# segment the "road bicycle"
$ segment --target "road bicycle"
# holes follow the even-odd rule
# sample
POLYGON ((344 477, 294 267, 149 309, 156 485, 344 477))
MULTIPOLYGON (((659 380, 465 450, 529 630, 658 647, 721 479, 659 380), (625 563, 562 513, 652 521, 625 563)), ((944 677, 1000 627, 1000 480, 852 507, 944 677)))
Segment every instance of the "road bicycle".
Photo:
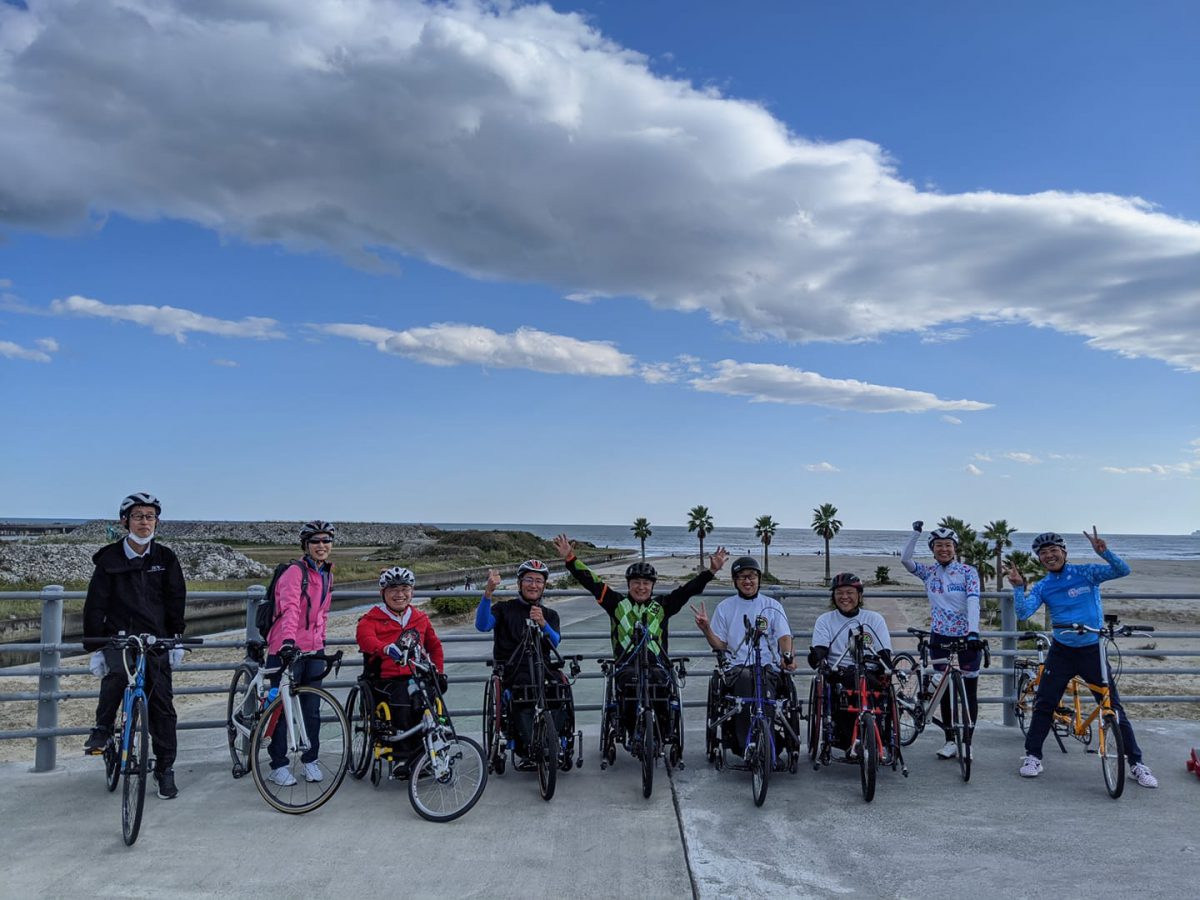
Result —
POLYGON ((861 791, 866 802, 871 802, 875 796, 878 770, 883 767, 900 770, 905 778, 909 774, 902 755, 900 732, 900 709, 890 674, 882 659, 870 649, 870 636, 861 624, 852 630, 847 648, 837 660, 821 662, 810 684, 809 716, 809 754, 815 771, 836 761, 859 765, 861 791), (848 739, 849 750, 843 760, 835 758, 832 752, 837 732, 835 717, 838 713, 854 718, 848 739), (839 668, 848 655, 850 660, 849 667, 839 668))
POLYGON ((415 629, 407 629, 396 643, 400 652, 399 665, 408 667, 412 673, 405 687, 420 718, 412 727, 401 728, 393 721, 391 705, 367 675, 360 678, 346 701, 352 732, 351 775, 360 779, 369 768, 372 784, 379 786, 387 772, 387 780, 407 780, 410 804, 418 814, 429 821, 446 822, 459 818, 474 806, 486 788, 488 769, 483 749, 477 742, 456 732, 445 704, 436 668, 425 650, 415 629), (418 748, 405 751, 415 741, 418 748))
POLYGON ((600 732, 601 770, 615 763, 617 742, 621 743, 640 764, 643 797, 648 798, 652 795, 655 768, 662 757, 669 768, 683 768, 682 758, 684 739, 679 693, 686 679, 688 657, 667 657, 668 668, 658 665, 650 647, 650 634, 643 615, 643 621, 635 626, 633 634, 634 643, 622 662, 611 659, 599 659, 605 682, 600 732), (623 692, 618 681, 619 674, 632 671, 632 677, 623 692), (632 705, 632 728, 623 727, 622 714, 632 705), (660 672, 666 681, 653 680, 651 672, 660 672))
POLYGON ((745 641, 751 648, 750 663, 740 668, 743 673, 749 672, 753 693, 744 697, 737 693, 738 668, 727 666, 725 651, 717 651, 718 664, 710 681, 706 726, 706 751, 709 760, 719 770, 727 767, 751 771, 752 796, 756 806, 762 806, 765 801, 772 772, 785 770, 794 774, 798 767, 800 740, 800 710, 790 673, 778 671, 778 696, 768 698, 764 675, 768 671, 762 660, 762 645, 767 633, 767 622, 761 615, 753 623, 744 615, 745 641), (750 715, 745 741, 741 748, 742 764, 726 763, 726 741, 735 731, 725 726, 746 709, 750 715))
POLYGON ((343 651, 330 655, 320 651, 298 653, 275 667, 265 666, 265 642, 247 641, 247 658, 236 668, 228 691, 226 728, 234 779, 250 773, 262 798, 276 810, 290 814, 308 813, 328 801, 342 784, 350 759, 350 731, 344 708, 328 691, 313 684, 296 685, 295 668, 309 660, 321 661, 325 668, 313 681, 319 681, 340 669, 343 651), (290 779, 272 771, 269 747, 279 728, 285 729, 288 761, 284 770, 290 779), (315 779, 305 763, 314 762, 321 777, 315 779), (306 761, 303 757, 316 753, 316 759, 306 761), (306 722, 315 723, 311 731, 306 722))
MULTIPOLYGON (((942 728, 948 727, 937 717, 944 696, 950 696, 950 716, 949 731, 956 748, 961 777, 965 783, 970 779, 972 759, 971 746, 975 724, 969 711, 964 676, 959 661, 959 654, 969 649, 967 638, 947 638, 942 645, 949 657, 930 663, 930 632, 910 627, 906 631, 917 638, 919 663, 908 651, 893 655, 893 677, 899 710, 899 729, 902 746, 911 745, 930 721, 942 728)), ((990 648, 987 641, 980 641, 984 657, 983 668, 990 667, 990 648)))
POLYGON ((163 638, 148 634, 126 635, 123 631, 109 642, 108 648, 119 651, 127 679, 116 727, 111 734, 102 752, 105 765, 107 789, 111 792, 122 782, 122 833, 125 845, 131 846, 137 839, 141 825, 149 764, 148 698, 145 689, 146 655, 202 644, 201 638, 163 638))

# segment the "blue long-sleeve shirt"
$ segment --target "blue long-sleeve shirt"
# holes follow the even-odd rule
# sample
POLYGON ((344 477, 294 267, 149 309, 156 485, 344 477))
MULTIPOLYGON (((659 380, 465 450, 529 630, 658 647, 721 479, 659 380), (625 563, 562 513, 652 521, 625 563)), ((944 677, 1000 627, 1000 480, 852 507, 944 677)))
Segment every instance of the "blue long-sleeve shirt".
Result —
MULTIPOLYGON (((1102 556, 1109 565, 1085 565, 1067 564, 1060 572, 1047 574, 1026 593, 1022 586, 1013 586, 1013 596, 1017 619, 1026 619, 1044 604, 1049 611, 1053 626, 1079 623, 1098 628, 1103 624, 1103 611, 1099 586, 1102 582, 1126 576, 1131 572, 1130 567, 1109 549, 1102 556)), ((1055 629, 1054 639, 1068 646, 1089 646, 1099 643, 1098 635, 1090 633, 1080 634, 1055 629)))
MULTIPOLYGON (((476 612, 475 625, 478 631, 483 632, 493 631, 496 624, 496 619, 492 609, 492 601, 485 595, 481 595, 481 600, 476 612)), ((542 627, 543 632, 549 640, 552 647, 557 647, 561 639, 560 633, 547 622, 542 627)))

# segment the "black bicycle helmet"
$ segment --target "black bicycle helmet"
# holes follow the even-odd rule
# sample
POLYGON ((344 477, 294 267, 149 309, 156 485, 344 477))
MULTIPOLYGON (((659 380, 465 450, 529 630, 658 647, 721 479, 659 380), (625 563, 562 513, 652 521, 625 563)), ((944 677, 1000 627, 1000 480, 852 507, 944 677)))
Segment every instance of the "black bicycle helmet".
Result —
POLYGON ((125 497, 120 504, 119 515, 119 519, 123 521, 127 518, 133 508, 137 506, 150 506, 154 508, 156 515, 161 515, 161 503, 156 497, 145 492, 136 492, 125 497))
POLYGON ((309 540, 317 534, 328 534, 331 538, 335 536, 336 531, 334 524, 321 520, 313 520, 303 525, 300 532, 300 544, 301 548, 306 550, 309 540))
POLYGON ((639 561, 630 565, 626 570, 625 576, 627 581, 636 578, 648 579, 652 581, 656 581, 657 575, 655 567, 650 563, 643 561, 639 561))
POLYGON ((743 556, 734 561, 731 567, 731 575, 734 579, 743 571, 749 570, 761 575, 762 570, 757 559, 751 556, 743 556))
POLYGON ((831 587, 831 591, 836 591, 837 588, 849 586, 856 588, 860 596, 864 590, 864 585, 861 579, 856 575, 852 573, 840 573, 833 578, 831 587))
POLYGON ((1033 539, 1032 544, 1032 550, 1035 555, 1042 549, 1048 546, 1057 547, 1066 551, 1066 546, 1064 538, 1060 534, 1053 532, 1046 532, 1040 534, 1033 539))

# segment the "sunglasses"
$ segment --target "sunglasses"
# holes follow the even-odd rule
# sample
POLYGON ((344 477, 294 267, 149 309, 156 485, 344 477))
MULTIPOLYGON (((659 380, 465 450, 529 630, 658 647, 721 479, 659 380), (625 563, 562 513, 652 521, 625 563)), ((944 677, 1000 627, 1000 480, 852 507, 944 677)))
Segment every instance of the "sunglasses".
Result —
POLYGON ((334 539, 327 537, 322 538, 310 538, 308 543, 313 544, 332 544, 334 539))

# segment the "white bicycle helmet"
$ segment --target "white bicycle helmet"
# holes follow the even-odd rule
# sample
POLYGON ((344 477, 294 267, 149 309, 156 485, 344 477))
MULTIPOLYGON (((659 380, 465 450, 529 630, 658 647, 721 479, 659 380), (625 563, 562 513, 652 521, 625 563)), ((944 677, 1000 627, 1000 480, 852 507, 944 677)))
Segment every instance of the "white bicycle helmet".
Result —
POLYGON ((949 540, 953 542, 956 548, 960 545, 958 536, 953 530, 943 527, 939 527, 930 532, 930 537, 928 543, 930 550, 932 551, 934 542, 938 540, 949 540))
POLYGON ((381 590, 391 587, 400 586, 415 586, 415 576, 413 572, 407 568, 399 566, 395 566, 381 572, 379 579, 379 585, 381 590))
POLYGON ((132 509, 137 506, 150 506, 154 508, 156 515, 161 515, 161 503, 157 498, 150 494, 145 492, 138 492, 129 495, 122 500, 119 511, 119 518, 122 520, 126 519, 132 509))

